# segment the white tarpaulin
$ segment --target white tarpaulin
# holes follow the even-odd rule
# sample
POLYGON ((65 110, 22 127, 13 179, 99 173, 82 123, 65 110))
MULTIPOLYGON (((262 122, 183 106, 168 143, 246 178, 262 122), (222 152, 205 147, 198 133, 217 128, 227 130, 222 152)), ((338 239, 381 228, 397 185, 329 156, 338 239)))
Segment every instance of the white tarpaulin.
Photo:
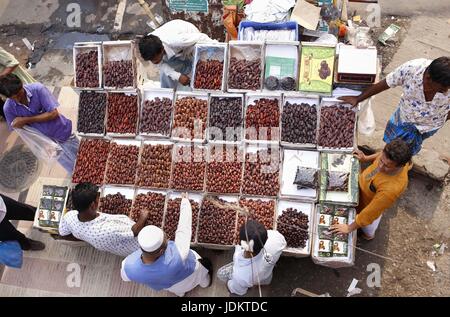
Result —
POLYGON ((256 0, 251 3, 247 5, 245 9, 245 13, 247 17, 247 20, 257 22, 283 22, 287 20, 288 16, 288 11, 295 5, 296 1, 294 0, 256 0))

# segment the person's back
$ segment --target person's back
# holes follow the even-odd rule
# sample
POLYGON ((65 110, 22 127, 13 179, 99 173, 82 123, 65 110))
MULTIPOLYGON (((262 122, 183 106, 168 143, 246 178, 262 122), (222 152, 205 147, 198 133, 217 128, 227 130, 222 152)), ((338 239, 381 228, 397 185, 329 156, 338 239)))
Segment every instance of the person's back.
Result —
POLYGON ((138 238, 140 249, 135 252, 122 261, 121 276, 124 281, 134 281, 145 285, 148 287, 158 291, 164 289, 181 297, 187 292, 198 286, 205 287, 210 286, 211 280, 210 272, 211 268, 210 261, 206 259, 202 259, 195 251, 190 249, 190 243, 192 235, 192 208, 190 202, 187 198, 187 194, 183 192, 180 207, 180 214, 177 229, 175 235, 175 241, 169 241, 165 233, 158 227, 151 225, 146 227, 139 233, 138 238))
POLYGON ((228 287, 231 292, 240 295, 245 294, 244 289, 247 289, 259 284, 262 285, 266 285, 270 284, 274 267, 280 256, 283 250, 286 246, 286 242, 284 238, 278 231, 267 230, 268 238, 263 250, 260 251, 259 254, 252 258, 245 258, 243 249, 239 246, 235 246, 235 252, 233 258, 234 265, 233 268, 233 278, 228 283, 228 287))
POLYGON ((59 233, 64 239, 71 240, 80 240, 85 241, 100 251, 106 251, 121 256, 127 256, 139 249, 139 244, 136 237, 140 231, 145 225, 149 211, 147 210, 142 211, 137 223, 132 220, 126 215, 111 215, 97 212, 99 204, 100 196, 98 187, 91 183, 80 183, 72 190, 72 200, 75 210, 71 210, 61 218, 59 226, 59 233))
POLYGON ((240 235, 241 245, 235 246, 235 252, 233 256, 233 262, 220 268, 217 275, 219 279, 227 283, 227 287, 231 293, 242 295, 246 294, 248 289, 256 285, 267 285, 271 282, 274 267, 287 244, 285 239, 282 234, 274 230, 266 230, 262 224, 253 220, 248 220, 240 229, 240 235))
POLYGON ((168 241, 166 250, 163 255, 150 265, 144 264, 141 259, 142 251, 138 250, 129 256, 123 268, 128 279, 138 283, 143 284, 157 291, 167 289, 183 280, 193 273, 195 268, 196 262, 194 253, 190 252, 188 256, 190 258, 184 262, 174 242, 172 241, 168 241))
POLYGON ((199 29, 191 23, 180 19, 175 19, 177 20, 172 20, 166 23, 155 30, 150 34, 157 36, 164 42, 170 42, 179 37, 183 36, 184 34, 195 33, 200 33, 199 29))
POLYGON ((127 215, 114 215, 99 213, 98 217, 88 222, 81 222, 78 218, 79 212, 76 210, 72 210, 65 215, 60 223, 59 231, 62 236, 71 234, 78 239, 88 243, 98 250, 112 253, 121 256, 127 256, 139 249, 139 244, 131 229, 135 223, 127 215))

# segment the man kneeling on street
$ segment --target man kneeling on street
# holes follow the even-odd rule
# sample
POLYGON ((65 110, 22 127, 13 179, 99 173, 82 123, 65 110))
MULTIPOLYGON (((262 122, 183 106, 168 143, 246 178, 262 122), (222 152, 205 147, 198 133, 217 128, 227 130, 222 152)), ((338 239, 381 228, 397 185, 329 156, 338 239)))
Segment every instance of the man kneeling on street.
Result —
POLYGON ((374 237, 383 213, 392 206, 405 190, 408 184, 408 172, 412 166, 411 160, 412 156, 411 146, 403 140, 398 138, 387 144, 382 152, 367 156, 362 152, 358 150, 354 153, 361 162, 373 162, 370 166, 360 173, 359 179, 360 201, 357 211, 358 213, 354 222, 350 224, 335 224, 331 226, 332 232, 349 233, 357 229, 361 228, 362 232, 362 238, 371 241, 374 237))

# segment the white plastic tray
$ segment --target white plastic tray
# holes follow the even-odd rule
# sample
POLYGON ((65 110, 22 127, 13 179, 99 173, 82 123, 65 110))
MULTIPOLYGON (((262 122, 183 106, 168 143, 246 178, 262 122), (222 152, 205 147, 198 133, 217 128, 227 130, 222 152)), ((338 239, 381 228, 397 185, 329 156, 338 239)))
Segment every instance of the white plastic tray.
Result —
POLYGON ((319 111, 320 101, 320 97, 317 95, 311 95, 299 93, 294 93, 284 93, 283 98, 280 121, 281 131, 281 140, 280 144, 283 146, 296 149, 313 149, 317 147, 317 131, 319 127, 320 121, 319 111), (282 119, 282 115, 286 102, 293 104, 299 104, 303 103, 307 104, 311 106, 315 105, 317 112, 317 119, 316 136, 315 138, 316 144, 310 143, 296 143, 286 142, 282 140, 282 132, 283 128, 282 119))
POLYGON ((286 198, 300 199, 310 201, 317 201, 320 185, 319 179, 320 177, 320 157, 319 152, 313 151, 304 151, 283 149, 283 158, 280 196, 286 198), (297 189, 297 185, 293 184, 296 176, 297 167, 313 168, 317 170, 318 181, 317 185, 317 189, 297 189))
POLYGON ((174 122, 177 109, 176 108, 176 104, 177 100, 186 97, 191 97, 199 99, 208 102, 208 94, 203 92, 176 92, 175 97, 174 104, 174 108, 172 124, 172 134, 171 138, 173 141, 188 142, 201 143, 205 143, 206 141, 208 123, 209 113, 207 110, 207 121, 205 124, 205 129, 203 138, 199 139, 199 138, 190 139, 192 138, 186 138, 174 136, 175 122, 174 122))
MULTIPOLYGON (((260 140, 248 139, 246 133, 248 128, 246 123, 247 111, 248 107, 256 101, 264 98, 269 99, 276 99, 278 102, 279 112, 281 115, 281 105, 282 97, 281 93, 250 93, 246 94, 245 110, 244 125, 244 132, 245 142, 253 144, 264 143, 279 144, 281 135, 281 121, 280 123, 281 116, 278 117, 278 126, 279 132, 277 137, 276 133, 272 133, 272 136, 276 136, 275 140, 260 140)), ((272 130, 271 132, 277 132, 272 130)))
POLYGON ((75 42, 73 48, 73 56, 74 78, 74 89, 91 90, 97 90, 102 89, 103 78, 102 63, 103 55, 102 46, 101 42, 75 42), (80 53, 87 51, 92 50, 98 50, 98 68, 99 72, 98 76, 99 82, 99 87, 78 87, 77 82, 76 73, 77 75, 76 68, 76 56, 80 53))
POLYGON ((170 138, 170 133, 172 129, 172 125, 174 113, 174 93, 173 89, 156 88, 152 89, 147 89, 143 88, 141 93, 142 93, 141 107, 139 113, 139 131, 138 129, 139 136, 143 137, 170 138), (172 102, 172 112, 170 118, 170 122, 169 135, 166 135, 158 133, 147 133, 141 132, 141 125, 144 106, 145 101, 149 100, 152 101, 157 97, 164 98, 169 98, 172 102))
POLYGON ((288 247, 283 250, 283 254, 285 255, 299 257, 308 257, 311 253, 312 228, 314 223, 312 216, 314 212, 314 203, 308 202, 304 202, 288 200, 279 200, 277 206, 277 218, 275 226, 275 230, 277 230, 278 221, 278 217, 282 215, 283 211, 289 208, 297 209, 298 212, 302 212, 307 215, 309 220, 308 227, 308 239, 304 248, 298 248, 288 247))

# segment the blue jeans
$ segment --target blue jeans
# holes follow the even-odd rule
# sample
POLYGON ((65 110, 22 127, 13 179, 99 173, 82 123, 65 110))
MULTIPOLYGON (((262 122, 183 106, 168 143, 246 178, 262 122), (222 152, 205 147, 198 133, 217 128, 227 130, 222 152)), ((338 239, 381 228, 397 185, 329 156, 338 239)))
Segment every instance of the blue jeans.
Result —
MULTIPOLYGON (((176 71, 180 73, 185 75, 189 75, 191 73, 192 69, 192 61, 190 60, 185 60, 179 57, 173 57, 164 63, 166 63, 176 71)), ((161 72, 160 76, 161 88, 176 88, 179 81, 173 80, 166 74, 161 72)))
POLYGON ((72 134, 67 141, 63 142, 58 142, 58 144, 62 147, 63 151, 63 153, 59 156, 58 161, 65 170, 71 175, 73 172, 76 159, 79 146, 79 140, 76 136, 75 134, 72 134))

